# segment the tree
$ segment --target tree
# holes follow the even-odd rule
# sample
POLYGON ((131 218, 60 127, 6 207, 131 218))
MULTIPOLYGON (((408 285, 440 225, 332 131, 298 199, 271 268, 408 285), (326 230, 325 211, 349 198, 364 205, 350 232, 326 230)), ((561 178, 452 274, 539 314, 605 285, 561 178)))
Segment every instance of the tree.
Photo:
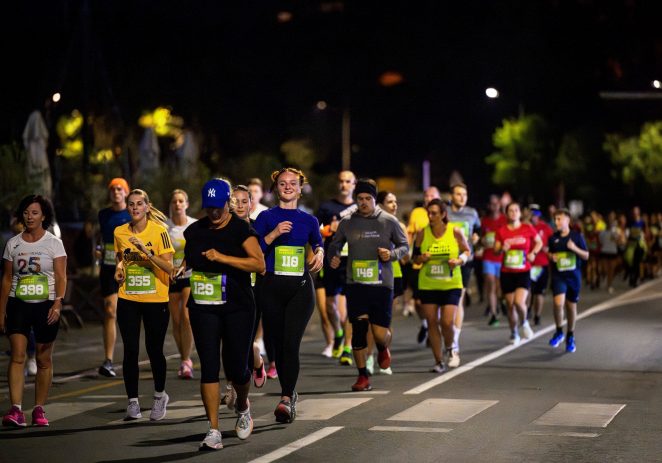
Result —
POLYGON ((642 181, 649 184, 654 188, 662 188, 662 121, 647 122, 642 126, 639 136, 626 137, 620 134, 607 134, 603 147, 611 156, 611 160, 615 167, 614 175, 628 185, 634 185, 642 181))

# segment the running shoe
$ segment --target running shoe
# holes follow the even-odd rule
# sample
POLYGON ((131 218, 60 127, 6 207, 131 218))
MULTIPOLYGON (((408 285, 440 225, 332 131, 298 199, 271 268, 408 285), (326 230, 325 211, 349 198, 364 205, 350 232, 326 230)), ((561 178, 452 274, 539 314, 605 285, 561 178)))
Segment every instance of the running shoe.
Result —
POLYGON ((564 340, 565 338, 563 332, 556 332, 549 342, 549 345, 554 348, 558 347, 564 340))
POLYGON ((32 425, 39 427, 45 427, 49 426, 49 423, 42 406, 35 406, 32 412, 32 425))
POLYGON ((327 358, 332 358, 333 356, 333 344, 330 344, 326 346, 322 352, 321 355, 327 358))
POLYGON ((275 417, 277 422, 282 423, 290 423, 294 421, 296 417, 296 402, 298 398, 298 394, 294 392, 292 397, 289 401, 287 400, 281 400, 277 406, 274 412, 275 417))
POLYGON ((440 374, 445 372, 446 370, 446 368, 443 362, 438 362, 434 367, 430 369, 430 372, 440 374))
POLYGON ((222 436, 219 430, 215 429, 209 429, 209 430, 204 439, 200 444, 200 450, 217 450, 223 448, 222 440, 222 436))
POLYGON ((271 365, 267 371, 267 377, 270 379, 277 379, 278 377, 278 375, 277 370, 275 366, 271 365))
POLYGON ((250 413, 250 405, 247 399, 247 407, 245 411, 241 412, 237 412, 238 417, 235 425, 235 429, 238 439, 244 440, 248 438, 251 434, 253 430, 254 423, 250 413))
POLYGON ((226 384, 225 397, 225 404, 229 410, 234 410, 237 398, 237 395, 231 383, 226 384))
POLYGON ((428 337, 428 328, 425 326, 421 325, 421 326, 417 335, 417 343, 421 345, 425 343, 428 337))
POLYGON ((260 368, 254 368, 252 378, 253 376, 253 383, 256 388, 261 388, 265 385, 267 378, 267 374, 265 370, 264 361, 262 361, 260 368))
POLYGON ((492 315, 489 320, 488 322, 488 326, 493 327, 497 327, 500 325, 500 321, 499 320, 496 316, 492 315))
POLYGON ((372 355, 368 355, 366 361, 366 368, 370 376, 374 374, 374 356, 372 355))
POLYGON ((167 407, 169 400, 168 394, 164 391, 162 397, 154 397, 153 405, 152 409, 150 413, 150 421, 158 421, 164 419, 166 415, 167 407))
POLYGON ((332 348, 332 357, 335 358, 340 358, 344 350, 344 346, 343 344, 344 338, 344 334, 341 336, 335 336, 332 348))
POLYGON ((24 414, 18 407, 12 406, 8 412, 3 416, 2 423, 3 426, 14 427, 25 427, 27 426, 24 414))
POLYGON ((522 334, 522 338, 527 340, 532 338, 534 334, 532 329, 528 321, 525 321, 523 325, 521 327, 522 334))
POLYGON ((379 374, 388 375, 390 375, 389 376, 393 374, 392 369, 393 368, 389 367, 385 369, 379 369, 379 374))
POLYGON ((452 368, 456 368, 460 366, 460 358, 459 353, 457 350, 451 349, 448 353, 448 367, 452 368))
POLYGON ((351 387, 353 391, 370 391, 372 388, 368 377, 363 375, 359 375, 357 380, 351 387))
POLYGON ((192 379, 193 377, 193 364, 192 362, 189 358, 188 360, 182 361, 178 372, 178 377, 182 379, 192 379))
POLYGON ((352 366, 353 364, 353 358, 351 352, 343 351, 342 355, 340 357, 339 364, 345 366, 352 366))
POLYGON ((380 368, 384 369, 389 368, 391 363, 391 358, 390 351, 387 346, 384 349, 378 352, 378 363, 380 367, 380 368))
POLYGON ((31 357, 27 359, 25 371, 26 372, 26 376, 35 376, 37 373, 37 366, 36 359, 31 357))
POLYGON ((127 407, 126 414, 124 421, 128 421, 135 420, 142 418, 142 416, 140 407, 139 402, 135 401, 130 401, 127 407))
POLYGON ((574 335, 571 335, 567 337, 566 344, 566 352, 571 353, 577 352, 576 351, 576 346, 575 342, 574 335))
POLYGON ((516 346, 520 344, 521 340, 519 334, 517 333, 511 333, 509 340, 509 343, 516 346))
POLYGON ((113 366, 112 362, 110 359, 106 359, 100 367, 99 366, 98 373, 101 375, 107 377, 116 377, 116 373, 113 366))

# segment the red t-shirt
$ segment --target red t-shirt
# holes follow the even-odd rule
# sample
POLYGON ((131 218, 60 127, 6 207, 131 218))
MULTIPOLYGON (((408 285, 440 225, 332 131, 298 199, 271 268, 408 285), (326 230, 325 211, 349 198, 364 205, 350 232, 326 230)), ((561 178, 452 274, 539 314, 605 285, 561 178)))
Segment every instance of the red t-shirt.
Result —
POLYGON ((494 253, 493 248, 496 236, 496 233, 499 229, 507 224, 507 220, 504 214, 500 214, 496 219, 486 216, 481 219, 481 230, 483 234, 484 249, 483 260, 486 261, 501 263, 503 255, 494 253))
MULTIPOLYGON (((548 243, 548 239, 553 235, 554 231, 548 224, 541 220, 539 220, 537 224, 532 226, 535 228, 543 243, 548 243)), ((536 266, 545 266, 549 265, 549 257, 547 253, 542 250, 536 255, 536 257, 531 265, 536 266)))
POLYGON ((529 224, 521 224, 517 229, 511 230, 508 226, 504 226, 499 229, 496 234, 496 241, 503 245, 508 243, 510 247, 508 251, 502 251, 503 258, 501 272, 511 273, 530 272, 531 265, 527 259, 527 255, 533 247, 537 233, 533 226, 529 224))

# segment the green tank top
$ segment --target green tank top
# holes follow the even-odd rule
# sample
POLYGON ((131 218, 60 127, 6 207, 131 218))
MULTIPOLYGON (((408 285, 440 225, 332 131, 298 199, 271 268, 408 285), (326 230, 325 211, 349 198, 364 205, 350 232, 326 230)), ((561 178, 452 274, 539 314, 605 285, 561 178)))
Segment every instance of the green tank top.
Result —
POLYGON ((460 267, 457 266, 451 271, 447 260, 458 258, 459 254, 459 246, 456 240, 453 231, 455 227, 451 224, 447 224, 446 232, 440 237, 436 238, 428 225, 424 230, 424 236, 421 245, 421 254, 428 252, 431 255, 430 260, 423 265, 419 273, 419 277, 418 284, 419 290, 439 290, 462 289, 462 279, 460 267))

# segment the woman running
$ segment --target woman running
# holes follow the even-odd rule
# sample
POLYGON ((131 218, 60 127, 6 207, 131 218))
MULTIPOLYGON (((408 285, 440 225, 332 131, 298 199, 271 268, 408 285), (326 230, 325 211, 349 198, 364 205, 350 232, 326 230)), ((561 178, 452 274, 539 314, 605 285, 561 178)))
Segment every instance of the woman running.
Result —
POLYGON ((127 408, 125 420, 133 420, 142 418, 138 397, 139 369, 138 363, 141 320, 144 325, 145 335, 145 345, 150 362, 154 385, 154 399, 150 417, 152 421, 162 420, 165 416, 169 397, 165 391, 166 373, 166 361, 163 351, 164 343, 169 321, 168 303, 169 299, 168 292, 173 268, 172 261, 174 250, 171 243, 166 224, 167 218, 162 212, 152 206, 147 193, 139 189, 133 189, 127 196, 127 205, 131 218, 130 222, 116 228, 114 232, 114 239, 117 264, 115 274, 115 278, 119 285, 117 315, 117 319, 124 346, 123 367, 124 383, 129 402, 127 408))
POLYGON ((191 270, 191 296, 188 301, 189 313, 195 344, 201 364, 201 394, 210 428, 200 446, 204 449, 219 449, 223 447, 219 429, 218 410, 220 399, 220 388, 219 381, 221 358, 220 348, 222 343, 222 357, 226 379, 232 383, 237 395, 235 409, 238 415, 235 430, 239 439, 249 438, 253 428, 248 398, 251 374, 248 364, 256 312, 250 277, 251 272, 260 273, 264 272, 264 258, 254 232, 247 222, 236 216, 231 209, 231 187, 228 181, 220 179, 211 179, 202 188, 202 206, 207 216, 189 226, 183 234, 186 240, 185 259, 191 270))
POLYGON ((506 208, 506 215, 509 223, 498 230, 495 237, 494 250, 496 254, 503 253, 503 261, 500 280, 502 290, 508 309, 509 322, 511 331, 510 343, 516 345, 520 343, 520 338, 518 326, 521 322, 522 337, 529 340, 534 334, 528 322, 526 300, 531 283, 530 278, 531 263, 544 244, 533 226, 521 222, 521 212, 520 205, 516 202, 511 202, 506 208))
POLYGON ((169 309, 173 325, 172 332, 181 360, 178 376, 183 379, 191 379, 193 375, 193 363, 190 357, 193 344, 192 334, 187 305, 190 292, 189 279, 191 272, 186 270, 186 265, 184 261, 184 255, 185 241, 183 233, 186 228, 197 220, 187 215, 189 204, 188 195, 184 190, 176 189, 171 193, 169 208, 171 213, 167 223, 169 233, 175 253, 173 261, 174 273, 169 290, 169 309))
POLYGON ((447 205, 439 199, 433 199, 426 205, 430 224, 416 234, 413 262, 422 265, 418 281, 419 293, 424 314, 428 322, 430 346, 434 355, 435 365, 431 371, 437 373, 443 373, 446 369, 443 361, 442 336, 448 363, 454 354, 452 347, 454 338, 454 318, 462 293, 463 284, 460 267, 466 263, 471 255, 470 248, 461 228, 448 223, 447 205))
POLYGON ((5 246, 3 257, 3 275, 0 293, 0 332, 8 333, 11 349, 11 358, 8 370, 8 379, 11 408, 2 418, 3 426, 26 427, 26 422, 22 407, 24 375, 28 337, 33 329, 36 341, 36 361, 38 367, 35 380, 35 405, 32 412, 32 426, 49 426, 44 410, 53 375, 52 356, 54 342, 58 333, 60 314, 66 287, 66 265, 67 257, 62 241, 47 230, 53 220, 54 215, 52 205, 44 196, 30 194, 21 201, 16 212, 16 218, 24 225, 24 231, 11 238, 5 246))
POLYGON ((281 387, 281 399, 274 412, 277 422, 288 423, 295 419, 297 395, 295 389, 299 373, 299 348, 305 329, 314 309, 315 297, 313 282, 309 272, 317 272, 323 267, 324 251, 317 218, 297 208, 304 183, 308 182, 302 171, 288 167, 272 173, 272 190, 276 191, 279 201, 277 206, 261 213, 255 223, 255 229, 260 237, 260 244, 266 256, 266 274, 263 279, 259 298, 261 305, 265 332, 273 339, 278 377, 281 387), (306 244, 311 246, 313 254, 306 260, 306 244))

